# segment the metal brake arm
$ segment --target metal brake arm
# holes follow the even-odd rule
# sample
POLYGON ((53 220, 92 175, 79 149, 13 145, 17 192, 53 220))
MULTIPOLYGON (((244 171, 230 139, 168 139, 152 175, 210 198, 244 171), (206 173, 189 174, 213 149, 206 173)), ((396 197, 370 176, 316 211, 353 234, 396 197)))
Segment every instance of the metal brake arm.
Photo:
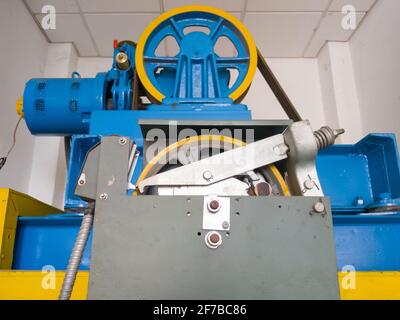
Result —
POLYGON ((274 136, 251 143, 245 146, 233 149, 211 157, 194 162, 178 168, 163 172, 143 180, 138 186, 140 192, 142 193, 146 187, 153 186, 204 186, 259 168, 286 158, 288 149, 286 145, 282 133, 274 136))

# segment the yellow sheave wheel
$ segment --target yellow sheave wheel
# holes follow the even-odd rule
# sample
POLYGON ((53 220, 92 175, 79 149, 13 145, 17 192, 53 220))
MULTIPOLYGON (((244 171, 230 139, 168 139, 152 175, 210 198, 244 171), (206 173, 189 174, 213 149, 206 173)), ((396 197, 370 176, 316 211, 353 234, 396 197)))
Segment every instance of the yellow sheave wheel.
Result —
POLYGON ((165 95, 156 88, 149 78, 146 69, 144 59, 144 55, 147 41, 158 26, 167 20, 181 14, 193 12, 202 12, 218 16, 226 20, 235 28, 237 32, 241 33, 247 47, 249 58, 247 72, 242 82, 229 96, 234 101, 241 100, 250 86, 255 74, 257 66, 257 51, 255 43, 249 31, 237 18, 222 10, 206 6, 185 6, 183 7, 177 8, 164 13, 150 23, 139 38, 136 49, 135 61, 138 75, 147 92, 153 100, 160 102, 165 98, 165 95))
MULTIPOLYGON (((170 153, 175 152, 180 148, 185 145, 191 143, 201 143, 202 141, 206 141, 211 143, 215 141, 222 143, 220 144, 227 143, 233 145, 231 146, 241 147, 247 144, 239 139, 232 138, 227 136, 217 135, 202 135, 198 136, 194 136, 183 139, 172 144, 168 146, 159 152, 146 166, 143 170, 136 183, 136 186, 138 186, 140 182, 156 173, 153 169, 159 162, 164 160, 170 153)), ((272 174, 275 178, 284 196, 291 196, 287 185, 284 179, 279 171, 275 165, 273 164, 268 166, 272 174)), ((138 195, 138 191, 134 191, 133 195, 138 195)))

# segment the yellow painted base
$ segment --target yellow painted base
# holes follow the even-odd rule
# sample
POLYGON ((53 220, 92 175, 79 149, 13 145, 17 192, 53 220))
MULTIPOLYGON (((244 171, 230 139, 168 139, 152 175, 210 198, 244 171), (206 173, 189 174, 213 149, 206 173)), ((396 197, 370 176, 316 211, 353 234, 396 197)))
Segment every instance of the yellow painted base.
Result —
MULTIPOLYGON (((43 273, 39 271, 0 271, 0 300, 14 300, 18 299, 27 300, 50 300, 57 299, 61 288, 64 275, 64 272, 56 272, 52 274, 48 272, 43 273)), ((356 272, 355 277, 354 288, 345 289, 349 283, 346 279, 348 273, 339 273, 338 275, 340 286, 340 295, 342 300, 400 300, 400 272, 356 272)), ((82 300, 87 298, 89 271, 82 271, 78 273, 71 299, 82 300)))
MULTIPOLYGON (((58 271, 53 273, 49 272, 33 271, 0 271, 0 300, 57 300, 60 292, 65 272, 58 271)), ((85 300, 87 297, 89 271, 83 271, 78 273, 71 299, 76 300, 85 300)))
POLYGON ((345 289, 349 283, 344 279, 349 273, 339 273, 340 294, 342 300, 400 300, 400 272, 392 272, 387 271, 383 272, 355 272, 355 289, 345 289))

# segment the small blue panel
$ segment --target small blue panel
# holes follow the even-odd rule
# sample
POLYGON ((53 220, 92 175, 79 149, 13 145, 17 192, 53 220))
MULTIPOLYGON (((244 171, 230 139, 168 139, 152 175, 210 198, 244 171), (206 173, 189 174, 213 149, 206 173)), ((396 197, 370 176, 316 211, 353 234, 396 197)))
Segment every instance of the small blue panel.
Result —
MULTIPOLYGON (((13 269, 20 270, 40 270, 46 265, 51 265, 57 270, 65 270, 68 264, 69 258, 79 231, 82 218, 82 214, 54 214, 42 217, 19 217, 14 247, 13 269)), ((88 270, 90 263, 90 251, 92 235, 90 233, 88 245, 84 253, 80 268, 82 270, 88 270)))
POLYGON ((358 271, 400 271, 400 213, 393 214, 345 216, 341 215, 335 215, 333 219, 334 225, 334 234, 336 245, 337 266, 340 271, 344 266, 349 265, 353 266, 358 271))
POLYGON ((333 209, 339 211, 345 211, 349 212, 354 211, 363 212, 365 205, 357 206, 355 201, 359 198, 363 199, 364 203, 373 203, 372 188, 370 178, 368 159, 365 155, 354 152, 352 146, 335 146, 324 152, 320 152, 317 159, 317 168, 318 174, 324 193, 331 198, 331 204, 333 209))

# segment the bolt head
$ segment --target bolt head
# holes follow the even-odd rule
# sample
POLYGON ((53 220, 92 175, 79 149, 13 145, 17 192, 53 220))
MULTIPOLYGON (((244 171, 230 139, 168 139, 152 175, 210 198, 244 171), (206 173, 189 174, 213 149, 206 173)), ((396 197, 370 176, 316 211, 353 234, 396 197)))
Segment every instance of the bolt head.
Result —
POLYGON ((102 200, 107 200, 108 196, 108 194, 107 193, 104 193, 100 194, 99 198, 102 200))
POLYGON ((314 188, 315 184, 313 180, 309 179, 308 179, 304 181, 304 187, 308 190, 312 190, 314 188))
POLYGON ((203 172, 203 178, 208 181, 208 180, 212 179, 213 175, 212 175, 211 171, 207 170, 203 172))
POLYGON ((119 63, 123 63, 127 61, 128 59, 128 58, 127 54, 123 52, 119 52, 116 56, 116 61, 119 63))
POLYGON ((216 231, 211 231, 207 233, 205 237, 205 242, 208 248, 215 249, 219 247, 222 243, 222 237, 220 233, 216 231))
POLYGON ((222 226, 224 229, 228 229, 230 225, 228 221, 224 221, 222 224, 222 226))
POLYGON ((210 235, 209 239, 211 243, 215 245, 216 244, 219 242, 220 238, 218 235, 219 234, 214 233, 210 235))
POLYGON ((325 211, 325 207, 323 203, 321 202, 316 202, 313 207, 313 210, 317 213, 323 213, 325 211))
POLYGON ((220 202, 216 199, 211 200, 208 204, 208 208, 210 212, 215 213, 219 211, 220 207, 220 202))
POLYGON ((119 144, 124 145, 126 144, 127 140, 127 139, 122 137, 120 138, 119 139, 119 144))
POLYGON ((365 205, 364 204, 364 199, 360 197, 359 196, 356 200, 355 204, 359 206, 365 205))
POLYGON ((288 146, 285 144, 281 144, 276 146, 272 149, 274 150, 275 154, 279 155, 283 155, 287 153, 289 150, 288 146))
POLYGON ((85 173, 82 173, 79 178, 78 181, 78 185, 81 186, 85 185, 86 181, 86 177, 85 173))

